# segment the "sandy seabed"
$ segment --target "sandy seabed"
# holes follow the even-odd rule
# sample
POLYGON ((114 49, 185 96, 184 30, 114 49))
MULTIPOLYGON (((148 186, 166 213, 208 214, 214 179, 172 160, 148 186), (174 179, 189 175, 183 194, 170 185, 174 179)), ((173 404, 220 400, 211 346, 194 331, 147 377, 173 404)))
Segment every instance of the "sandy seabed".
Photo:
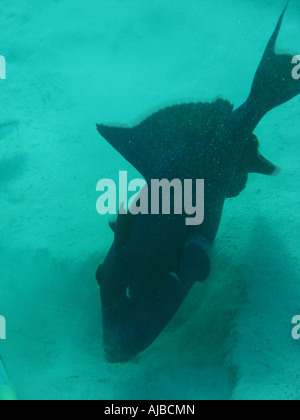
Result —
MULTIPOLYGON (((120 170, 128 170, 132 176, 137 174, 96 132, 95 123, 132 124, 160 107, 190 101, 211 101, 218 97, 227 98, 238 107, 247 97, 253 76, 284 4, 282 0, 109 0, 49 0, 45 3, 38 0, 2 0, 0 23, 0 53, 7 59, 7 80, 0 80, 1 102, 1 123, 17 121, 15 128, 0 138, 0 268, 0 313, 7 319, 7 341, 0 341, 0 354, 4 358, 19 399, 300 399, 300 344, 291 338, 293 316, 300 313, 299 200, 300 178, 299 97, 264 118, 257 131, 263 154, 283 169, 281 175, 274 179, 251 174, 247 189, 237 199, 228 200, 213 257, 213 271, 207 285, 197 285, 175 318, 152 347, 132 362, 124 365, 110 365, 105 361, 102 351, 100 298, 93 274, 114 240, 105 219, 96 214, 96 184, 100 178, 116 178, 120 170)), ((300 54, 299 35, 300 4, 295 0, 291 0, 278 43, 279 50, 300 54)))

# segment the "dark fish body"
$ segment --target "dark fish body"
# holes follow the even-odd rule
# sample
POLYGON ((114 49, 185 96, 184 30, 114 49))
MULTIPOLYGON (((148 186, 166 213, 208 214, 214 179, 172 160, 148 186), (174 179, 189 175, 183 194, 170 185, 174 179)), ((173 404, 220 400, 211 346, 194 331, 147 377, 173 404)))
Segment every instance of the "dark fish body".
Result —
POLYGON ((119 215, 115 228, 115 241, 103 265, 98 268, 97 277, 100 287, 102 304, 104 343, 107 358, 113 362, 129 360, 149 346, 158 336, 175 314, 196 281, 206 281, 210 271, 210 250, 216 238, 226 198, 236 196, 245 188, 249 172, 255 172, 267 175, 276 174, 277 168, 258 153, 258 140, 252 133, 260 121, 270 110, 288 101, 300 93, 300 83, 292 79, 292 55, 275 55, 275 46, 284 15, 285 9, 270 40, 255 77, 250 96, 243 106, 234 111, 232 105, 227 101, 219 100, 211 104, 193 104, 171 107, 156 113, 138 126, 131 129, 102 126, 98 126, 99 132, 131 163, 136 167, 150 184, 152 179, 205 180, 205 218, 203 224, 198 226, 186 226, 185 215, 119 215))

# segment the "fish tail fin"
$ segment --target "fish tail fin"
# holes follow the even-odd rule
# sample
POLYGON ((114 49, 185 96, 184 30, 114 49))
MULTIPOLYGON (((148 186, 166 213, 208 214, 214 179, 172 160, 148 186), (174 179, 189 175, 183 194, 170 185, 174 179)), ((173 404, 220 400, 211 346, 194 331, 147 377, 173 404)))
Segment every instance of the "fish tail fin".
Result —
POLYGON ((288 5, 288 3, 279 19, 277 26, 268 44, 259 67, 255 76, 251 92, 249 99, 252 104, 264 114, 268 113, 272 109, 285 103, 292 99, 300 93, 300 81, 294 79, 292 74, 293 70, 293 56, 288 54, 284 55, 280 55, 276 54, 275 49, 277 40, 288 5))

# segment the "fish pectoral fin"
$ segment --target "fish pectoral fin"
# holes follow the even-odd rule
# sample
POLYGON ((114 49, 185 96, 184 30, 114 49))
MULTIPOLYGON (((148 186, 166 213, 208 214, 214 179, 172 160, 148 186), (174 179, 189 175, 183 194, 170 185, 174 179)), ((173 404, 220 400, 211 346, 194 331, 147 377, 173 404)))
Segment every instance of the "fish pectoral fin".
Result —
POLYGON ((281 171, 281 169, 277 166, 268 160, 263 156, 259 154, 258 157, 256 165, 251 172, 266 175, 274 176, 278 175, 281 171))
POLYGON ((209 276, 211 268, 210 252, 211 248, 209 241, 205 238, 199 235, 195 235, 187 239, 185 243, 181 254, 180 269, 180 276, 185 283, 194 283, 198 281, 202 282, 206 280, 209 276))

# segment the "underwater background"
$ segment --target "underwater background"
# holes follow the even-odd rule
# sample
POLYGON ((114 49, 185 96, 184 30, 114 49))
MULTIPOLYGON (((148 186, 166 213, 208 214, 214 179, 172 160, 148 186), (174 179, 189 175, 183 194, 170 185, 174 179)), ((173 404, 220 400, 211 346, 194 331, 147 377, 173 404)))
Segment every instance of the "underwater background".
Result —
MULTIPOLYGON (((100 296, 94 273, 114 240, 106 219, 96 214, 96 184, 100 178, 117 178, 120 170, 128 170, 132 177, 139 175, 96 131, 96 123, 134 124, 163 106, 186 102, 211 101, 218 97, 228 99, 238 107, 247 98, 255 71, 285 3, 280 0, 57 0, 2 0, 0 22, 0 52, 7 60, 7 80, 0 80, 1 104, 0 135, 0 312, 7 320, 7 340, 0 341, 0 351, 19 399, 300 399, 300 343, 292 340, 292 318, 300 313, 300 228, 299 97, 266 115, 256 131, 261 143, 261 152, 283 170, 277 178, 250 175, 247 189, 237 198, 227 202, 213 257, 213 271, 206 285, 197 284, 176 317, 151 347, 129 364, 111 365, 105 361, 102 349, 100 296)), ((278 50, 300 55, 300 3, 292 0, 285 18, 278 43, 278 50)))

